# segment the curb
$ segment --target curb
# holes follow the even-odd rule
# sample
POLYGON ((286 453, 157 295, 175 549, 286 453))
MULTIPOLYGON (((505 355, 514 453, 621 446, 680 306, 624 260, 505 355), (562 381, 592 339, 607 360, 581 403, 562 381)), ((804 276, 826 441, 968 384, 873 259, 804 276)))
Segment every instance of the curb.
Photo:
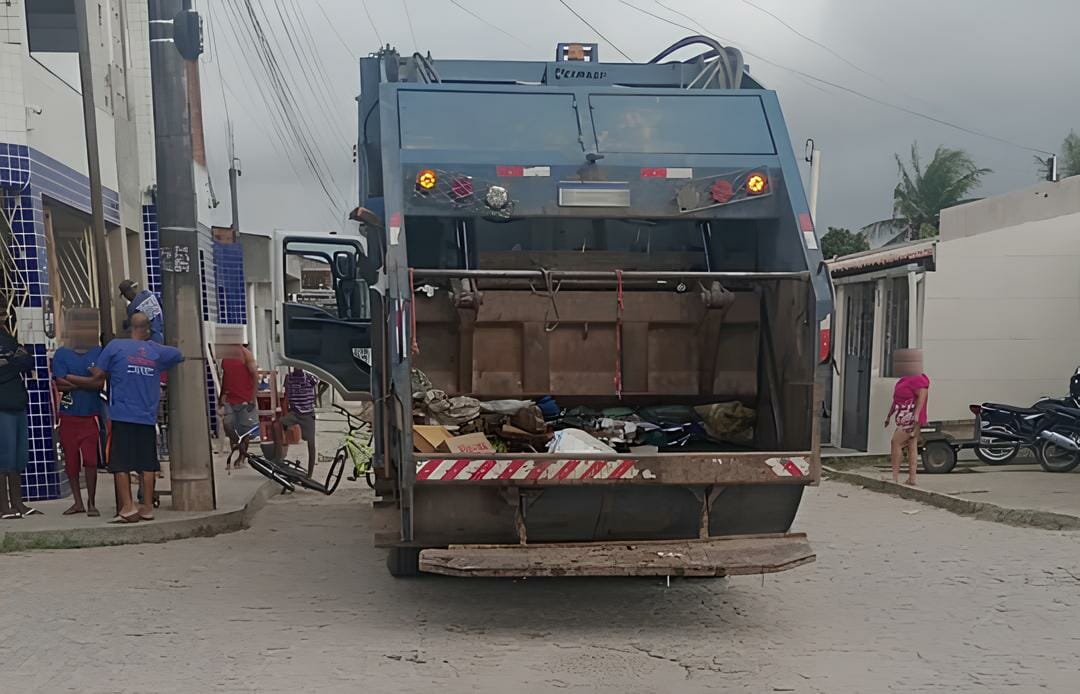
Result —
POLYGON ((7 531, 0 535, 0 554, 11 552, 44 549, 67 549, 167 542, 173 540, 200 537, 210 537, 220 534, 234 532, 247 528, 258 511, 262 509, 279 488, 273 481, 268 480, 261 484, 243 507, 225 511, 215 511, 205 516, 150 523, 142 523, 116 527, 75 528, 68 530, 7 531))
POLYGON ((963 516, 1020 527, 1028 527, 1052 530, 1080 530, 1080 517, 1048 511, 1010 508, 986 502, 969 500, 964 498, 920 488, 909 487, 857 473, 840 470, 829 466, 822 466, 826 478, 862 487, 872 491, 889 494, 940 508, 963 516))

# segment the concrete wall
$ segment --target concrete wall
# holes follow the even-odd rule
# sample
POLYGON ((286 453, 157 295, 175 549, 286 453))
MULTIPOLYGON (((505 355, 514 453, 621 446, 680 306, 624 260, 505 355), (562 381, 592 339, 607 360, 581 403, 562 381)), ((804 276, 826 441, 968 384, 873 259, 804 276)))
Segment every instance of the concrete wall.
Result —
POLYGON ((1050 183, 942 212, 942 241, 938 244, 937 271, 928 274, 923 330, 927 372, 933 381, 930 399, 933 419, 970 419, 969 403, 985 401, 999 401, 1024 406, 1044 395, 1066 393, 1070 375, 1080 363, 1080 176, 1057 184, 1050 183), (1018 221, 1026 213, 1034 221, 1018 221))

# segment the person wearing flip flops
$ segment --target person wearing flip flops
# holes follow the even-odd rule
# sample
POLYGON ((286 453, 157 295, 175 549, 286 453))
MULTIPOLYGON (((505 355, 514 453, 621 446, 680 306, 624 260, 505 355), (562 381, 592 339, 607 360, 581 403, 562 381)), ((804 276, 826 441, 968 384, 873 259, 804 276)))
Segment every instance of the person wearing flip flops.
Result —
POLYGON ((71 515, 85 513, 90 517, 101 516, 96 507, 96 496, 99 453, 99 414, 101 409, 98 389, 79 388, 66 379, 70 375, 88 377, 102 350, 98 344, 98 312, 94 309, 68 309, 66 318, 65 345, 56 350, 52 362, 52 371, 57 390, 61 394, 59 409, 59 441, 64 454, 65 470, 73 496, 73 504, 62 515, 71 515), (80 467, 85 472, 87 504, 84 506, 80 481, 80 467))
POLYGON ((28 396, 22 376, 34 369, 34 357, 17 341, 8 328, 7 302, 0 296, 0 520, 19 519, 42 512, 25 505, 22 498, 21 476, 28 464, 28 419, 27 412, 28 396))
POLYGON ((154 487, 160 467, 157 453, 156 430, 157 414, 161 395, 160 382, 162 373, 184 360, 182 353, 176 348, 159 344, 151 340, 151 320, 144 314, 136 311, 130 318, 131 339, 118 338, 109 342, 102 351, 87 377, 70 375, 66 378, 79 388, 101 388, 108 378, 109 389, 111 428, 107 456, 108 471, 113 474, 117 503, 117 515, 110 523, 130 523, 153 520, 154 487), (141 475, 143 502, 136 504, 131 491, 131 473, 141 475))

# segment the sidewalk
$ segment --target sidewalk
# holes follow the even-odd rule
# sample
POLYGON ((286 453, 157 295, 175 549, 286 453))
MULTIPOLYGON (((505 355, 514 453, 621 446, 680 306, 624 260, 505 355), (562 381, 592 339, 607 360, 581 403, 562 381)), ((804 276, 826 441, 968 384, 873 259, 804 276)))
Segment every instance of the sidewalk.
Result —
MULTIPOLYGON (((213 440, 217 509, 209 512, 179 512, 171 510, 171 496, 162 495, 160 508, 155 509, 155 520, 130 524, 111 524, 107 522, 116 513, 112 475, 99 475, 97 499, 101 517, 90 518, 83 514, 68 516, 61 515, 72 503, 71 496, 58 500, 29 504, 44 514, 16 520, 0 521, 0 553, 36 549, 56 549, 160 542, 191 537, 205 537, 244 529, 269 498, 280 493, 280 487, 249 467, 229 472, 225 468, 227 441, 213 440)), ((317 426, 317 451, 319 455, 316 477, 326 474, 328 463, 345 432, 344 420, 332 410, 318 411, 317 426)), ((306 443, 289 446, 288 458, 306 460, 306 443)), ((162 462, 163 476, 157 483, 157 491, 167 491, 169 487, 168 462, 162 462)))
POLYGON ((862 459, 850 466, 845 459, 831 457, 822 460, 827 477, 946 509, 956 513, 1007 524, 1056 530, 1080 530, 1080 467, 1075 472, 1058 474, 1044 472, 1037 463, 1002 466, 987 466, 976 460, 962 460, 951 473, 941 475, 919 474, 916 488, 893 484, 891 480, 891 470, 886 458, 876 460, 862 459))

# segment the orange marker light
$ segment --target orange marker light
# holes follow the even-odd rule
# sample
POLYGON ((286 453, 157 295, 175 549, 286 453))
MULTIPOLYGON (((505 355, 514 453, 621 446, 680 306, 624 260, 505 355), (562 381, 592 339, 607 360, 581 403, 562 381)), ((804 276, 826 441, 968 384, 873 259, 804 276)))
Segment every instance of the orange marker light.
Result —
POLYGON ((434 170, 426 169, 419 172, 416 179, 416 183, 418 187, 424 190, 431 190, 437 185, 437 176, 434 170))
POLYGON ((767 186, 767 179, 764 174, 758 173, 753 173, 747 178, 746 185, 748 193, 755 195, 763 193, 767 186))

